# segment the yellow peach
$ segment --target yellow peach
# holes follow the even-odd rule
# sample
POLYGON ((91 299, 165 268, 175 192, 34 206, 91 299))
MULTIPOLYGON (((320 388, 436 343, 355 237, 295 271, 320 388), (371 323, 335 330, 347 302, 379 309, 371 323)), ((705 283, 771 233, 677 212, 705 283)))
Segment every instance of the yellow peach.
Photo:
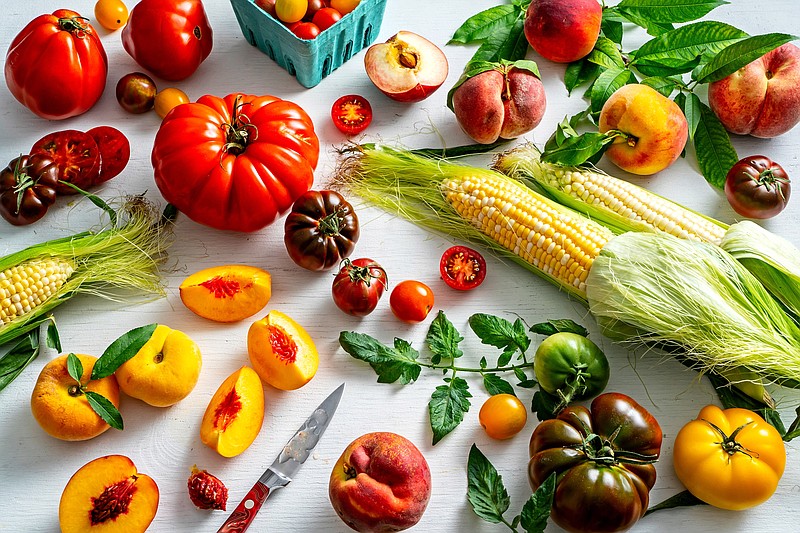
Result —
POLYGON ((184 280, 179 289, 181 299, 185 306, 197 315, 218 322, 236 322, 253 315, 267 304, 271 296, 271 277, 269 273, 259 268, 245 265, 225 265, 202 270, 191 275, 184 280))
POLYGON ((115 373, 121 390, 126 394, 154 406, 163 407, 173 405, 186 397, 193 389, 197 383, 202 364, 200 349, 194 341, 182 332, 163 325, 158 325, 152 336, 136 355, 121 365, 115 373))
POLYGON ((247 341, 249 357, 253 367, 263 381, 278 389, 285 390, 293 390, 301 387, 310 381, 316 373, 319 365, 319 356, 314 343, 304 328, 285 314, 273 310, 264 318, 253 323, 249 329, 247 341))

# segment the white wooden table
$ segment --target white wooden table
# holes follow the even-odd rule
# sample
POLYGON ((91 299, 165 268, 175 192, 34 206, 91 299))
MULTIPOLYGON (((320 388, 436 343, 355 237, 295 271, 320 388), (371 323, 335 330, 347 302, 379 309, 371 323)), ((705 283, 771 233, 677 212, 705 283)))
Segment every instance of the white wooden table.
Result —
MULTIPOLYGON (((501 531, 505 528, 484 523, 472 513, 465 498, 467 452, 475 442, 502 473, 512 498, 512 511, 517 512, 530 494, 526 473, 528 438, 537 421, 531 415, 524 431, 509 441, 491 441, 478 424, 478 410, 487 395, 478 380, 468 377, 474 397, 463 424, 433 448, 426 404, 441 375, 426 372, 410 386, 377 384, 371 368, 345 354, 336 343, 340 330, 368 332, 387 342, 397 335, 421 347, 430 320, 415 326, 402 324, 390 313, 387 295, 373 314, 361 321, 341 313, 330 300, 331 274, 310 273, 295 266, 284 251, 282 222, 252 234, 224 233, 198 225, 183 217, 176 226, 177 240, 171 251, 166 298, 135 307, 79 296, 56 310, 65 350, 99 355, 109 342, 132 327, 156 321, 184 331, 197 341, 203 352, 203 367, 198 384, 186 401, 162 410, 124 396, 121 406, 126 428, 85 442, 62 442, 45 434, 30 415, 29 396, 39 371, 55 354, 47 350, 0 395, 0 531, 56 531, 59 497, 70 476, 84 463, 106 454, 125 454, 159 484, 161 501, 151 531, 215 531, 228 514, 196 510, 187 497, 186 481, 193 463, 219 476, 230 490, 229 509, 233 508, 313 408, 342 381, 348 383, 339 411, 314 454, 287 489, 273 495, 254 522, 253 531, 349 531, 328 504, 327 483, 334 462, 350 440, 370 431, 394 431, 418 444, 431 466, 434 492, 417 531, 501 531), (180 302, 177 289, 183 277, 201 268, 233 262, 253 264, 271 271, 275 290, 267 308, 284 311, 306 327, 316 342, 321 359, 317 376, 301 390, 283 393, 266 386, 266 415, 260 435, 247 452, 225 460, 200 442, 199 425, 207 403, 222 380, 247 361, 246 332, 251 320, 231 325, 213 324, 192 314, 180 302)), ((412 278, 428 283, 436 293, 436 304, 465 335, 465 361, 496 357, 497 352, 481 345, 467 327, 467 317, 479 311, 513 319, 516 313, 529 323, 555 318, 571 318, 586 325, 611 360, 612 376, 607 390, 628 393, 653 412, 664 429, 663 452, 651 500, 656 503, 684 489, 672 470, 672 447, 677 430, 716 396, 707 383, 673 360, 630 352, 601 337, 585 308, 521 268, 489 257, 487 281, 477 290, 461 294, 446 287, 438 277, 438 258, 453 241, 433 235, 355 200, 363 230, 354 257, 370 257, 384 264, 391 282, 412 278)), ((201 95, 240 92, 277 95, 303 105, 315 122, 323 150, 315 185, 321 188, 334 171, 334 147, 345 140, 328 118, 331 103, 342 94, 359 93, 371 100, 376 115, 366 137, 400 141, 410 146, 440 145, 439 134, 450 146, 469 142, 445 105, 446 95, 475 48, 445 46, 451 69, 447 83, 430 98, 416 105, 397 104, 381 95, 364 74, 363 51, 310 91, 244 40, 227 0, 205 0, 214 35, 213 53, 192 77, 176 84, 194 100, 201 95)), ((5 162, 25 151, 43 134, 66 128, 86 129, 103 124, 117 126, 132 140, 132 158, 124 173, 96 191, 105 196, 146 192, 148 197, 159 201, 149 157, 159 120, 155 114, 129 115, 115 102, 114 87, 120 76, 140 69, 122 48, 119 32, 101 34, 109 59, 108 87, 98 104, 85 115, 58 123, 41 120, 17 103, 5 88, 0 90, 0 155, 5 162)), ((705 506, 663 512, 639 521, 634 530, 641 533, 675 530, 715 532, 796 531, 800 522, 798 444, 787 445, 788 467, 775 496, 762 506, 742 513, 726 512, 705 506)), ((492 0, 390 0, 378 39, 383 41, 401 29, 417 32, 443 46, 466 17, 497 3, 492 0)), ((705 184, 692 154, 662 173, 641 183, 694 209, 729 222, 736 218, 722 195, 705 184)), ((0 254, 85 229, 97 221, 97 211, 86 202, 61 200, 40 223, 19 229, 0 223, 0 254)), ((795 0, 733 1, 707 17, 729 22, 752 34, 776 31, 797 33, 799 20, 795 0)), ((543 143, 561 118, 584 108, 577 95, 569 99, 562 83, 564 69, 530 53, 540 64, 549 103, 543 122, 527 139, 543 143)), ((34 16, 67 6, 93 19, 93 0, 14 2, 6 0, 0 32, 0 48, 4 53, 15 34, 34 16)), ((792 176, 800 178, 800 127, 774 140, 733 139, 741 156, 762 153, 780 162, 792 176)), ((800 245, 800 199, 794 199, 784 213, 763 225, 800 245)), ((800 399, 796 391, 774 390, 788 424, 800 399)), ((620 176, 622 172, 604 163, 605 169, 620 176)), ((532 392, 522 392, 526 405, 532 392)))

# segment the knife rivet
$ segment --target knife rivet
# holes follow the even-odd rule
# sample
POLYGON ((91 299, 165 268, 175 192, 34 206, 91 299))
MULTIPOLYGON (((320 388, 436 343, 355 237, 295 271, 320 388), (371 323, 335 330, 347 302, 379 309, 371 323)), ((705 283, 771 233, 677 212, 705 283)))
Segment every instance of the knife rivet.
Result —
POLYGON ((244 502, 244 507, 249 510, 253 508, 254 506, 254 501, 249 499, 244 502))

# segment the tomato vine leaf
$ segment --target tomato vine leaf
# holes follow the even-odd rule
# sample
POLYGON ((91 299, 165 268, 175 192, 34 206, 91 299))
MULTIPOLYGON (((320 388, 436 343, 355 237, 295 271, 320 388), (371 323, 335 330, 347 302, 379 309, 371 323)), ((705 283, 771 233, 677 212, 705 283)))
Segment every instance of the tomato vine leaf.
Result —
POLYGON ((432 363, 439 364, 442 359, 449 360, 453 360, 461 357, 463 352, 458 345, 464 338, 447 318, 443 311, 440 310, 432 322, 430 326, 426 337, 426 341, 433 355, 431 358, 432 363))
POLYGON ((556 473, 552 472, 547 478, 534 492, 522 508, 520 523, 527 533, 544 533, 552 508, 555 493, 556 483, 556 473))
POLYGON ((468 481, 467 498, 474 513, 483 520, 492 523, 500 523, 503 519, 503 515, 508 509, 510 505, 510 497, 497 470, 474 443, 469 452, 467 469, 468 481))
POLYGON ((430 423, 433 434, 432 444, 435 445, 463 421, 464 415, 469 409, 471 405, 469 400, 472 396, 468 389, 468 383, 462 377, 445 378, 446 384, 437 386, 429 403, 429 411, 430 423))
POLYGON ((523 355, 529 347, 531 341, 526 332, 524 323, 519 318, 513 323, 503 318, 491 315, 478 313, 471 316, 468 320, 469 326, 484 344, 496 347, 503 350, 497 366, 505 366, 518 350, 523 355))
POLYGON ((508 394, 516 396, 513 386, 509 382, 493 373, 487 373, 483 375, 484 386, 490 395, 504 394, 508 394))

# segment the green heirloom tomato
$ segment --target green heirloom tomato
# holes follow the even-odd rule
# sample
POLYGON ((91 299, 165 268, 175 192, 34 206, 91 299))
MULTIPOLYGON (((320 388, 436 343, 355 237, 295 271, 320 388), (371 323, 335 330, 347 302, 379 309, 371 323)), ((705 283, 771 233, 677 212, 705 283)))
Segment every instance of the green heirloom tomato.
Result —
POLYGON ((586 337, 571 332, 560 332, 547 337, 539 346, 534 357, 534 369, 536 378, 542 390, 558 397, 561 403, 559 407, 564 407, 572 401, 591 399, 602 392, 608 383, 610 370, 607 358, 597 345, 586 337))

